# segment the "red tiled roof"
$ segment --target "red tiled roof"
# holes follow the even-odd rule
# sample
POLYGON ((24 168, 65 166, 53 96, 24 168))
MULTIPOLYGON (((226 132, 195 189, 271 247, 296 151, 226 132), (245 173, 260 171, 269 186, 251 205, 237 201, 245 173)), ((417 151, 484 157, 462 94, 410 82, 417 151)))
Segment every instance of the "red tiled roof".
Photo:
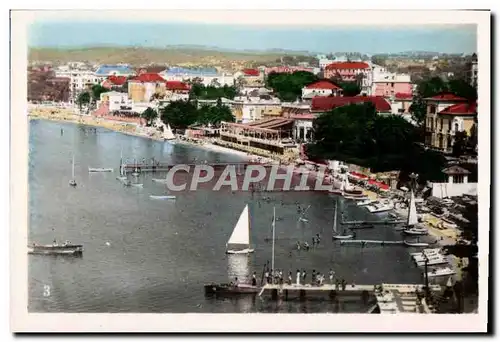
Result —
POLYGON ((305 88, 310 89, 329 89, 333 90, 342 89, 331 82, 326 80, 321 80, 316 82, 315 82, 306 86, 305 88))
POLYGON ((338 107, 346 106, 347 105, 367 102, 371 102, 375 107, 378 112, 391 112, 391 106, 383 97, 379 96, 356 96, 352 97, 314 97, 312 100, 311 111, 328 111, 338 107))
POLYGON ((426 100, 443 101, 465 101, 468 99, 461 97, 460 97, 452 93, 446 92, 444 92, 428 98, 426 98, 426 100))
POLYGON ((243 72, 245 76, 258 76, 260 75, 260 71, 256 69, 243 69, 242 72, 243 72))
POLYGON ((170 90, 182 90, 186 91, 190 90, 190 86, 187 84, 183 82, 177 81, 167 81, 166 84, 167 89, 170 90))
POLYGON ((364 179, 368 179, 368 175, 367 177, 366 175, 353 171, 349 173, 351 174, 350 175, 356 178, 364 179))
POLYGON ((144 83, 155 82, 163 82, 165 81, 159 74, 155 73, 144 73, 134 78, 133 77, 132 81, 144 83))
POLYGON ((114 75, 110 76, 106 79, 113 85, 118 85, 118 86, 122 85, 126 82, 127 78, 128 77, 122 76, 117 76, 114 75))
POLYGON ((412 100, 413 96, 411 93, 396 93, 395 95, 395 99, 400 100, 412 100))
POLYGON ((439 114, 452 115, 473 115, 477 114, 477 103, 475 102, 469 102, 467 103, 461 103, 453 105, 450 106, 439 112, 439 114))
POLYGON ((335 62, 326 66, 325 69, 329 69, 327 70, 334 69, 366 69, 371 67, 366 63, 364 62, 335 62))
POLYGON ((317 116, 313 114, 291 114, 289 117, 294 120, 312 120, 316 118, 317 116))

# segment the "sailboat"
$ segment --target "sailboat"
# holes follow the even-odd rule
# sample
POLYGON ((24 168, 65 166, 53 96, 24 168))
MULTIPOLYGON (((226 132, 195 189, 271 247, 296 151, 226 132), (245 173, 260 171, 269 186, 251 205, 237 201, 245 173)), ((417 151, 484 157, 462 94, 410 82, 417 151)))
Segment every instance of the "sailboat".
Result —
POLYGON ((343 235, 339 235, 337 231, 337 201, 335 207, 334 216, 333 231, 334 235, 332 237, 333 239, 338 240, 346 240, 354 238, 352 234, 346 235, 345 236, 345 232, 343 232, 343 235))
POLYGON ((75 165, 74 160, 74 156, 72 156, 72 177, 70 181, 69 180, 69 185, 73 187, 76 187, 77 184, 75 178, 75 169, 74 171, 75 165))
POLYGON ((137 177, 139 176, 139 174, 136 160, 134 160, 135 167, 134 169, 134 173, 133 171, 132 176, 137 177))
POLYGON ((172 130, 169 124, 167 123, 166 127, 164 124, 164 135, 163 133, 164 140, 168 141, 171 140, 175 140, 176 138, 172 131, 172 130))
POLYGON ((249 254, 255 251, 250 246, 250 225, 249 208, 247 203, 240 216, 226 245, 226 254, 249 254))
POLYGON ((428 247, 430 243, 420 242, 418 236, 417 239, 415 242, 410 242, 406 240, 404 240, 404 244, 409 247, 428 247))
POLYGON ((120 159, 120 176, 117 177, 117 179, 123 181, 127 179, 126 174, 125 176, 125 171, 123 161, 123 150, 121 150, 120 159))
POLYGON ((427 229, 417 228, 416 226, 418 223, 418 219, 416 207, 415 203, 415 199, 413 190, 411 190, 409 208, 406 229, 403 230, 403 234, 404 233, 408 235, 415 235, 419 236, 423 235, 427 235, 428 233, 427 229))

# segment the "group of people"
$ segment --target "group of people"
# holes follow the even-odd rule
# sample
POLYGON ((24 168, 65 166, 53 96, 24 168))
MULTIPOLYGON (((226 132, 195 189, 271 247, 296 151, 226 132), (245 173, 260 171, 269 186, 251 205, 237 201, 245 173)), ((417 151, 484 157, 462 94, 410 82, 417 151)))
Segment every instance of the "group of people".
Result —
MULTIPOLYGON (((297 241, 296 246, 296 247, 298 251, 302 250, 302 249, 307 251, 310 249, 310 245, 306 242, 297 241)), ((319 233, 316 234, 316 235, 312 237, 312 246, 313 248, 318 247, 321 241, 321 237, 319 233)))
MULTIPOLYGON (((326 275, 320 272, 313 270, 310 278, 308 278, 307 270, 303 269, 302 271, 298 269, 296 272, 295 283, 293 280, 293 276, 292 271, 288 271, 288 275, 286 281, 284 278, 284 274, 282 270, 274 270, 266 269, 264 275, 264 279, 266 284, 276 284, 281 285, 286 284, 290 285, 294 284, 299 285, 304 285, 309 284, 313 286, 321 286, 327 282, 326 275)), ((345 289, 347 282, 343 279, 336 279, 334 270, 332 268, 328 273, 328 280, 331 285, 335 284, 337 289, 345 289)), ((256 286, 256 276, 254 271, 252 281, 252 285, 256 286)))

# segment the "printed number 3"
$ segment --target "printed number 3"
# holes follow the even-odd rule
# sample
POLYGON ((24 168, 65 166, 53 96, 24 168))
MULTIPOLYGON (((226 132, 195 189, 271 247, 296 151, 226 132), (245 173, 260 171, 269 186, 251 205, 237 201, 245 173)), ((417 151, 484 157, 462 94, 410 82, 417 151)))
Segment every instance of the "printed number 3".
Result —
POLYGON ((44 289, 43 294, 44 297, 49 297, 51 293, 50 292, 50 286, 48 285, 44 285, 44 289))

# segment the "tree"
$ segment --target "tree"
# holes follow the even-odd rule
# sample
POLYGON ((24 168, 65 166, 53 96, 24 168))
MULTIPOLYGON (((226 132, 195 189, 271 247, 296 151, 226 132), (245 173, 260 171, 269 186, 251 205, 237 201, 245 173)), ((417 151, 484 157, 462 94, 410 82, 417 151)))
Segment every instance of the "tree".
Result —
POLYGON ((147 126, 151 126, 152 122, 158 117, 158 112, 150 107, 149 107, 142 113, 141 117, 145 119, 147 123, 146 124, 147 126))
POLYGON ((361 90, 360 86, 355 82, 342 82, 338 85, 342 88, 344 97, 345 96, 356 96, 360 94, 361 90))
POLYGON ((455 132, 454 142, 452 148, 452 152, 453 156, 458 157, 464 154, 466 147, 468 139, 467 133, 464 131, 457 131, 459 132, 455 132))
POLYGON ((465 98, 471 101, 473 101, 477 100, 477 89, 469 84, 470 83, 463 79, 453 79, 448 82, 448 87, 449 91, 457 95, 465 98))
POLYGON ((222 98, 234 99, 237 93, 236 87, 232 86, 225 85, 222 87, 217 87, 212 85, 210 86, 205 86, 199 83, 195 83, 191 86, 190 97, 193 99, 201 99, 214 100, 222 98))
POLYGON ((313 130, 316 142, 307 146, 307 153, 309 157, 321 159, 334 159, 369 167, 375 172, 384 171, 400 170, 402 175, 408 174, 412 172, 418 173, 422 182, 429 180, 433 181, 441 179, 445 160, 442 155, 431 151, 427 151, 415 143, 419 132, 414 126, 398 115, 379 116, 372 103, 368 102, 361 104, 355 104, 337 108, 330 112, 322 114, 313 121, 313 130))
POLYGON ((84 91, 79 94, 76 101, 79 107, 80 111, 81 111, 83 106, 87 106, 90 104, 91 100, 91 96, 89 92, 88 91, 84 91))
POLYGON ((412 116, 412 119, 420 126, 424 123, 426 118, 427 112, 427 106, 421 95, 417 93, 413 96, 413 100, 411 105, 410 106, 409 110, 412 116))
POLYGON ((318 80, 318 77, 312 73, 304 71, 297 71, 292 73, 276 73, 274 72, 269 74, 266 80, 266 86, 272 89, 278 98, 283 101, 294 101, 301 97, 303 87, 314 82, 318 80))
POLYGON ((104 87, 99 84, 96 84, 91 87, 92 100, 94 103, 100 100, 100 97, 102 93, 105 93, 109 91, 108 89, 104 87))
POLYGON ((197 123, 199 118, 198 113, 197 107, 193 101, 181 101, 173 101, 167 106, 161 110, 161 119, 165 124, 169 123, 172 128, 177 129, 184 129, 193 124, 197 123))

